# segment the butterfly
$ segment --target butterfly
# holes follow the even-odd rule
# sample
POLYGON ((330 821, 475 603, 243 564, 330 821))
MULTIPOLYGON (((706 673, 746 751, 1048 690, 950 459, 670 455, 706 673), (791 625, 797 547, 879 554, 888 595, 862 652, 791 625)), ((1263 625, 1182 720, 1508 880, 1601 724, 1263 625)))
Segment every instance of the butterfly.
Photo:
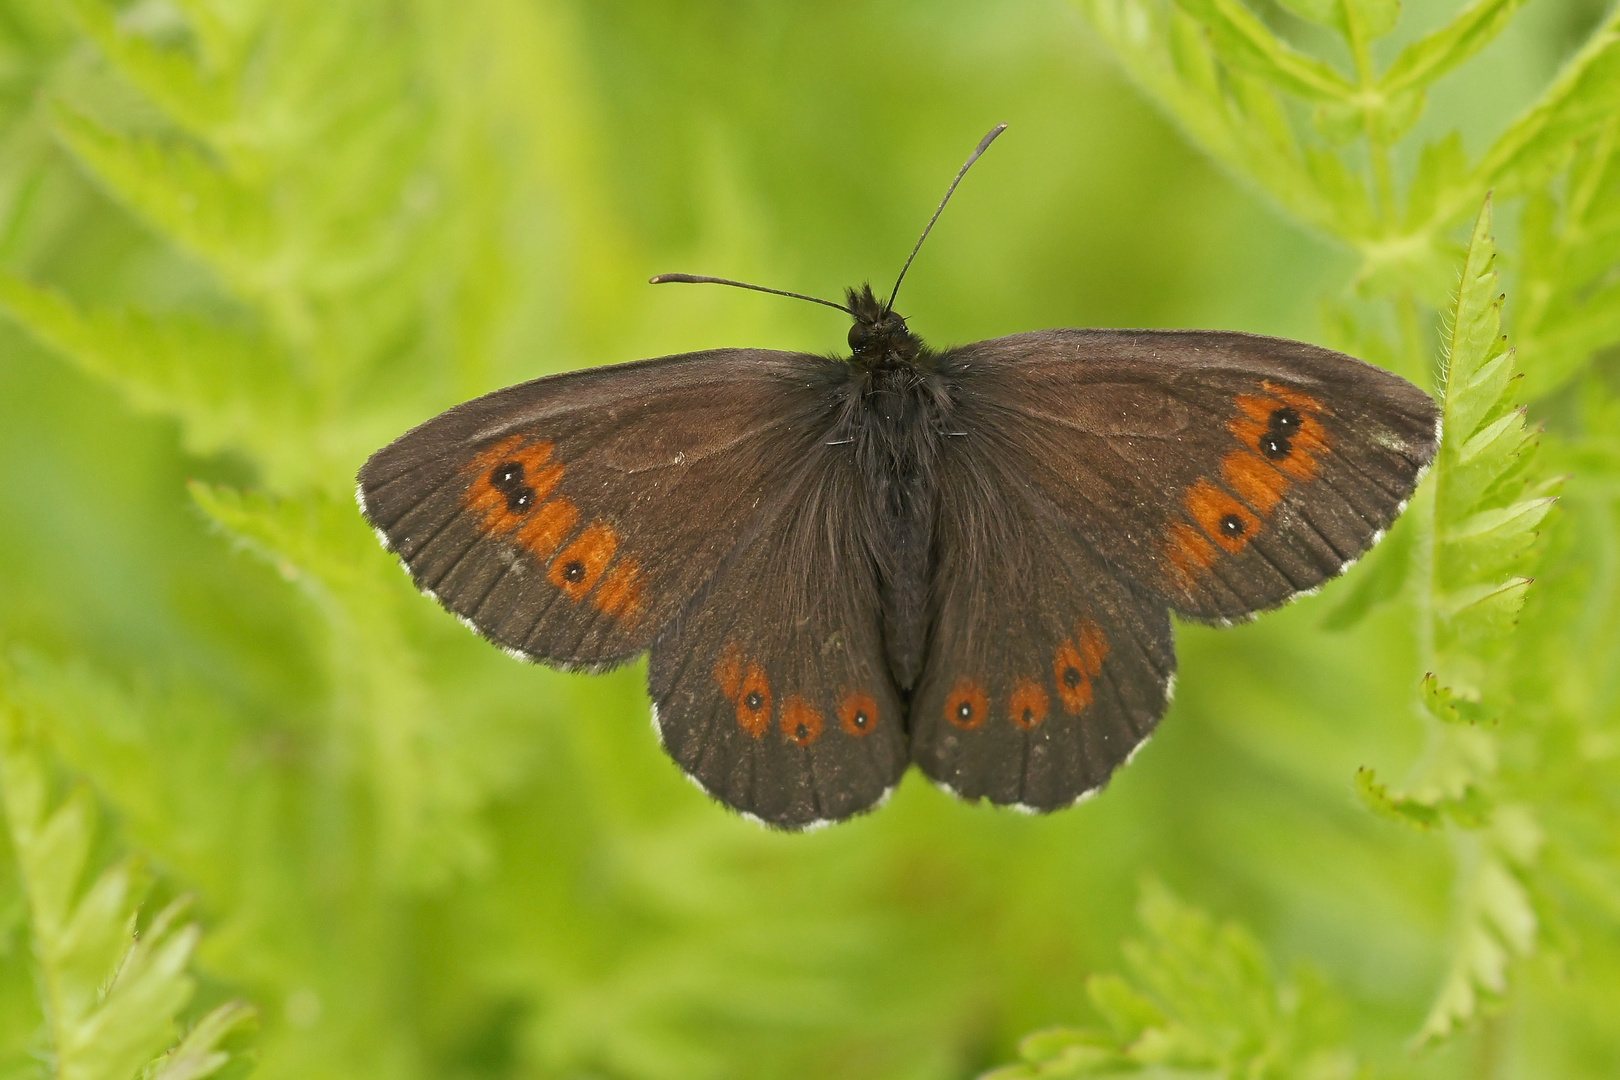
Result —
MULTIPOLYGON (((893 310, 900 282, 885 303, 867 286, 847 291, 845 304, 784 292, 845 311, 853 320, 845 359, 752 348, 714 349, 541 378, 463 403, 411 430, 370 458, 357 477, 360 509, 422 590, 512 656, 567 669, 603 670, 646 653, 655 730, 685 775, 720 802, 776 828, 801 829, 844 819, 882 803, 911 765, 959 797, 1045 813, 1094 795, 1148 738, 1171 700, 1176 665, 1171 616, 1220 625, 1275 607, 1343 572, 1399 515, 1438 447, 1438 411, 1428 395, 1403 379, 1346 355, 1304 343, 1234 332, 1067 329, 1023 333, 935 351, 893 310)), ((953 181, 932 222, 1003 124, 986 136, 953 181)), ((656 281, 710 281, 781 293, 723 279, 667 274, 656 281)))

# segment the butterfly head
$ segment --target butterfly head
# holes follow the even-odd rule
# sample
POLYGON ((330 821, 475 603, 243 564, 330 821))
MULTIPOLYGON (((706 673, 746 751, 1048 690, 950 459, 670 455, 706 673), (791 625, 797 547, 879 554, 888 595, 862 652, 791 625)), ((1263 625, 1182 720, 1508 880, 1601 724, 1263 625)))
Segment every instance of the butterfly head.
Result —
POLYGON ((852 288, 846 291, 848 308, 854 319, 848 338, 854 362, 861 367, 870 368, 902 366, 914 363, 924 348, 922 342, 910 332, 904 319, 877 298, 868 283, 858 290, 852 288))

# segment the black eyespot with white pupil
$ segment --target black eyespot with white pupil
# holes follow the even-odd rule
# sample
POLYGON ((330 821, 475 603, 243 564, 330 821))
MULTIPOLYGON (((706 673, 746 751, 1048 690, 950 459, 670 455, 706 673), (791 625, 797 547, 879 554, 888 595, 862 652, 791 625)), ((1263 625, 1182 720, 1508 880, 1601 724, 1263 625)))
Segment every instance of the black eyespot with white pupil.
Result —
POLYGON ((1079 686, 1083 677, 1081 672, 1077 667, 1071 666, 1065 669, 1063 673, 1063 681, 1066 687, 1073 689, 1079 686))
POLYGON ((489 475, 488 480, 489 484, 505 496, 508 511, 512 513, 526 513, 535 503, 535 491, 525 484, 525 468, 521 462, 509 461, 496 466, 489 475))
POLYGON ((586 569, 582 562, 576 560, 570 562, 564 567, 563 576, 569 583, 578 583, 585 577, 586 569))
POLYGON ((807 738, 809 733, 809 728, 804 722, 799 722, 795 729, 795 738, 799 740, 803 740, 807 738))
POLYGON ((1270 415, 1268 421, 1268 427, 1271 432, 1284 437, 1297 433, 1301 429, 1302 421, 1299 413, 1290 406, 1283 406, 1273 411, 1270 415))
POLYGON ((971 720, 973 713, 973 708, 971 702, 963 701, 957 706, 956 713, 958 718, 963 721, 971 720))
POLYGON ((1262 455, 1271 460, 1280 460, 1288 457, 1292 451, 1290 439, 1273 431, 1268 431, 1260 437, 1258 445, 1262 455))
POLYGON ((1223 535, 1234 538, 1242 536, 1246 531, 1247 526, 1241 517, 1236 514, 1227 514, 1220 519, 1219 527, 1223 535))
POLYGON ((857 729, 863 730, 867 727, 869 720, 867 713, 864 711, 858 711, 854 714, 852 722, 857 729))
POLYGON ((753 690, 748 693, 744 699, 744 704, 750 711, 755 712, 759 711, 763 705, 763 698, 759 691, 753 690))

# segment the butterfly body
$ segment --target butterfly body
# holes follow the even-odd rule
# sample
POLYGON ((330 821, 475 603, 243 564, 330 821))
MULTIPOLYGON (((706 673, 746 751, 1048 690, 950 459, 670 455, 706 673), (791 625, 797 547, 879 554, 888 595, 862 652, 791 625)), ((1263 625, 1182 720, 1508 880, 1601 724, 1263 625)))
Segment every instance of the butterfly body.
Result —
POLYGON ((1321 585, 1367 549, 1400 511, 1438 445, 1434 402, 1406 381, 1344 355, 1297 342, 1224 332, 1042 330, 934 352, 867 289, 849 294, 851 355, 844 359, 753 349, 714 350, 538 379, 455 407, 379 451, 359 473, 362 510, 421 587, 487 637, 518 655, 563 667, 607 667, 649 651, 649 684, 662 743, 684 771, 720 801, 773 825, 795 829, 849 816, 879 803, 911 763, 962 797, 1049 811, 1096 791, 1149 735, 1168 704, 1175 664, 1170 612, 1212 623, 1244 618, 1321 585))

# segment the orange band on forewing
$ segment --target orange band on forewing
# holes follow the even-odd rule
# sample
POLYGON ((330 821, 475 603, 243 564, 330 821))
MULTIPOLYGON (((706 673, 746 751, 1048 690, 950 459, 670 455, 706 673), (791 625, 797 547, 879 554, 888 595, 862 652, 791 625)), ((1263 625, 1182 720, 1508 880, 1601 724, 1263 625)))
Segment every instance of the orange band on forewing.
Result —
POLYGON ((617 533, 611 526, 599 521, 585 528, 578 537, 555 557, 548 572, 548 580, 576 602, 582 599, 594 586, 613 557, 618 541, 617 533))
POLYGON ((1269 397, 1253 395, 1239 395, 1234 400, 1237 409, 1251 420, 1259 424, 1262 431, 1267 427, 1271 413, 1283 406, 1283 402, 1269 397))
POLYGON ((1263 391, 1302 412, 1317 413, 1325 411, 1321 403, 1316 399, 1305 393, 1271 381, 1265 381, 1261 384, 1263 391))
POLYGON ((824 728, 823 716, 801 697, 795 695, 786 699, 780 721, 780 729, 788 740, 802 747, 809 746, 819 738, 824 728))
POLYGON ((643 588, 644 584, 638 561, 633 558, 623 558, 609 571, 592 597, 593 604, 600 610, 614 617, 627 627, 632 627, 639 622, 644 610, 643 588))
POLYGON ((1281 500, 1290 483, 1289 478, 1271 466, 1259 455, 1243 449, 1228 452, 1222 462, 1222 475, 1227 484, 1247 503, 1262 514, 1269 514, 1281 500))
POLYGON ((462 470, 474 476, 462 498, 464 507, 479 518, 478 527, 486 533, 504 534, 518 528, 555 487, 563 472, 562 465, 545 466, 553 452, 553 444, 545 441, 524 444, 524 436, 511 436, 479 453, 462 470), (507 492, 494 486, 491 473, 503 464, 511 464, 522 468, 521 487, 529 489, 528 504, 520 509, 512 509, 507 492))
POLYGON ((1326 430, 1318 420, 1310 416, 1304 416, 1299 431, 1291 437, 1292 444, 1297 449, 1314 458, 1326 452, 1329 448, 1329 440, 1326 430))
POLYGON ((1217 550, 1198 529, 1178 520, 1170 525, 1168 538, 1165 544, 1165 553, 1172 575, 1178 583, 1190 591, 1203 571, 1209 569, 1219 556, 1217 550))
POLYGON ((1260 528, 1260 520, 1233 496, 1206 480, 1200 480, 1187 489, 1184 496, 1184 503, 1189 513, 1209 537, 1226 550, 1233 553, 1240 551, 1260 528), (1237 529, 1230 533, 1224 526, 1236 522, 1237 529))
POLYGON ((573 531, 579 519, 578 509, 569 498, 560 496, 543 504, 539 508, 517 533, 516 541, 538 559, 543 561, 551 555, 573 531))

